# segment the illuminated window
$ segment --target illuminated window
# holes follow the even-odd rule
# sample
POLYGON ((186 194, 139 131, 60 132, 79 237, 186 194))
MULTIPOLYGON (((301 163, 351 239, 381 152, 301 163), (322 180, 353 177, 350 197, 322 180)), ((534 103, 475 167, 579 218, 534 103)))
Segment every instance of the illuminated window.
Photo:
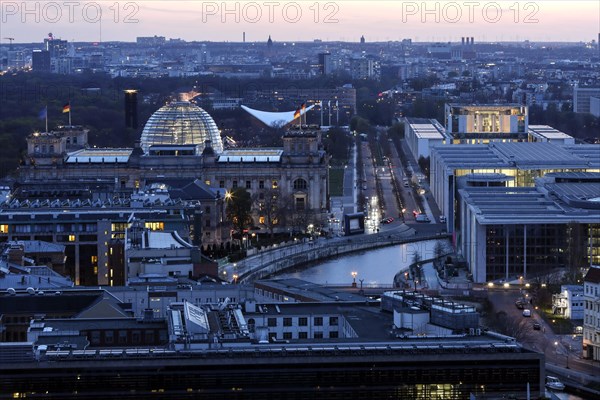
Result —
POLYGON ((156 231, 163 231, 164 229, 164 222, 146 222, 145 225, 145 227, 151 230, 156 231))
POLYGON ((74 242, 76 239, 75 235, 69 235, 68 237, 68 241, 70 242, 74 242))
POLYGON ((265 222, 265 218, 264 216, 260 216, 259 218, 259 222, 260 224, 264 224, 265 222))
POLYGON ((126 223, 113 223, 112 222, 111 227, 112 232, 126 232, 124 231, 128 228, 128 224, 126 223))
POLYGON ((278 188, 278 182, 275 180, 273 180, 272 183, 272 188, 274 189, 278 188))
POLYGON ((9 226, 5 224, 0 224, 0 233, 6 234, 7 233, 8 233, 9 226))
POLYGON ((211 182, 210 180, 205 180, 205 184, 210 186, 211 182))
POLYGON ((98 267, 96 266, 94 266, 93 270, 95 275, 99 274, 98 273, 98 267))
POLYGON ((96 256, 91 256, 90 260, 92 264, 97 264, 98 261, 98 257, 96 256))

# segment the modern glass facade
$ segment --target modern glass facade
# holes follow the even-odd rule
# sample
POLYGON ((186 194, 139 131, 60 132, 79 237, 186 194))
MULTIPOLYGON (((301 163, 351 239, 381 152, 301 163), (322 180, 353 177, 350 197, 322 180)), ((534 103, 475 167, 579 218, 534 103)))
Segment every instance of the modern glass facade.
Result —
POLYGON ((577 264, 583 266, 590 264, 590 256, 594 265, 600 261, 600 224, 574 224, 567 224, 485 225, 486 237, 485 246, 486 280, 490 281, 508 278, 513 279, 520 276, 532 277, 547 273, 555 268, 573 266, 569 264, 577 264))
POLYGON ((547 272, 555 267, 563 265, 565 261, 563 250, 565 246, 564 225, 554 225, 544 224, 524 227, 523 225, 491 225, 486 227, 486 250, 487 280, 496 280, 523 275, 524 270, 530 270, 534 274, 547 272), (525 228, 527 232, 527 238, 525 243, 525 228))
POLYGON ((198 152, 200 153, 204 150, 206 140, 210 140, 212 147, 217 154, 223 152, 223 145, 217 125, 209 114, 201 108, 189 102, 179 101, 181 102, 173 102, 164 106, 155 112, 148 120, 143 130, 141 137, 141 146, 146 155, 149 151, 149 147, 153 145, 186 145, 193 144, 198 146, 198 152))

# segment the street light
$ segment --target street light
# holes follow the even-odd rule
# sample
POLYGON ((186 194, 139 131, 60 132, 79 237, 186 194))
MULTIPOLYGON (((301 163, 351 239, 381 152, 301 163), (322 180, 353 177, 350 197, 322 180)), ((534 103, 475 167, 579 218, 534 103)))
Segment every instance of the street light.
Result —
POLYGON ((237 284, 238 275, 236 274, 233 275, 233 280, 234 284, 237 284))
POLYGON ((358 273, 356 271, 352 271, 354 272, 351 272, 351 274, 353 278, 353 280, 352 287, 355 288, 357 287, 356 281, 356 277, 358 273))

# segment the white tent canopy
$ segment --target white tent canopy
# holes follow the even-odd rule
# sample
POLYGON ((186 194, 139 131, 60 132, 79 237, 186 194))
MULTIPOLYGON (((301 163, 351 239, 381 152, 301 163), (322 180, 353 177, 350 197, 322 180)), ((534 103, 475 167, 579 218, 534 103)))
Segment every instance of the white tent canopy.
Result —
MULTIPOLYGON (((241 104, 241 108, 265 124, 271 127, 280 127, 285 125, 291 122, 295 119, 294 115, 296 112, 296 110, 284 112, 270 112, 252 109, 241 104)), ((303 115, 315 106, 311 105, 300 111, 301 115, 303 115)))

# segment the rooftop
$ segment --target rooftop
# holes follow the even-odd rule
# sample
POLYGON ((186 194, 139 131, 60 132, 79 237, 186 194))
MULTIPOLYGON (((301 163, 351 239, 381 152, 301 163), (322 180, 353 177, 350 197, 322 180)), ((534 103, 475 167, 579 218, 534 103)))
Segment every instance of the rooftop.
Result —
POLYGON ((237 162, 241 163, 252 162, 262 162, 260 163, 268 162, 277 163, 281 161, 281 157, 284 151, 280 149, 241 149, 239 150, 227 150, 220 154, 217 160, 220 163, 237 162))
POLYGON ((117 148, 89 148, 75 151, 67 155, 65 161, 67 163, 127 163, 134 149, 126 148, 121 149, 117 148))
POLYGON ((509 142, 503 143, 496 142, 482 145, 463 145, 435 146, 431 152, 441 158, 445 166, 450 169, 485 169, 504 168, 529 169, 600 169, 600 145, 562 145, 545 142, 541 143, 517 142, 509 142))
POLYGON ((409 119, 406 120, 410 125, 415 134, 418 138, 429 139, 444 139, 443 129, 441 127, 435 120, 409 119))
POLYGON ((314 283, 295 278, 286 278, 284 279, 271 279, 264 281, 258 281, 257 284, 261 286, 266 286, 272 289, 288 293, 290 297, 309 299, 312 301, 319 301, 323 302, 332 301, 357 301, 364 302, 365 297, 343 291, 339 291, 314 283))
POLYGON ((595 283, 600 283, 600 266, 595 266, 590 268, 584 278, 584 282, 595 283))
POLYGON ((477 221, 481 224, 510 224, 543 223, 564 224, 576 221, 582 223, 597 223, 600 219, 600 203, 594 202, 592 196, 598 195, 598 183, 545 183, 539 180, 536 187, 469 187, 459 190, 460 195, 475 214, 477 221))
POLYGON ((37 240, 27 240, 23 241, 10 242, 18 245, 22 245, 24 248, 24 253, 38 253, 57 252, 61 253, 65 251, 65 247, 64 245, 48 242, 37 240))
POLYGON ((529 133, 548 139, 571 139, 573 138, 569 135, 550 126, 546 125, 529 125, 529 133))

